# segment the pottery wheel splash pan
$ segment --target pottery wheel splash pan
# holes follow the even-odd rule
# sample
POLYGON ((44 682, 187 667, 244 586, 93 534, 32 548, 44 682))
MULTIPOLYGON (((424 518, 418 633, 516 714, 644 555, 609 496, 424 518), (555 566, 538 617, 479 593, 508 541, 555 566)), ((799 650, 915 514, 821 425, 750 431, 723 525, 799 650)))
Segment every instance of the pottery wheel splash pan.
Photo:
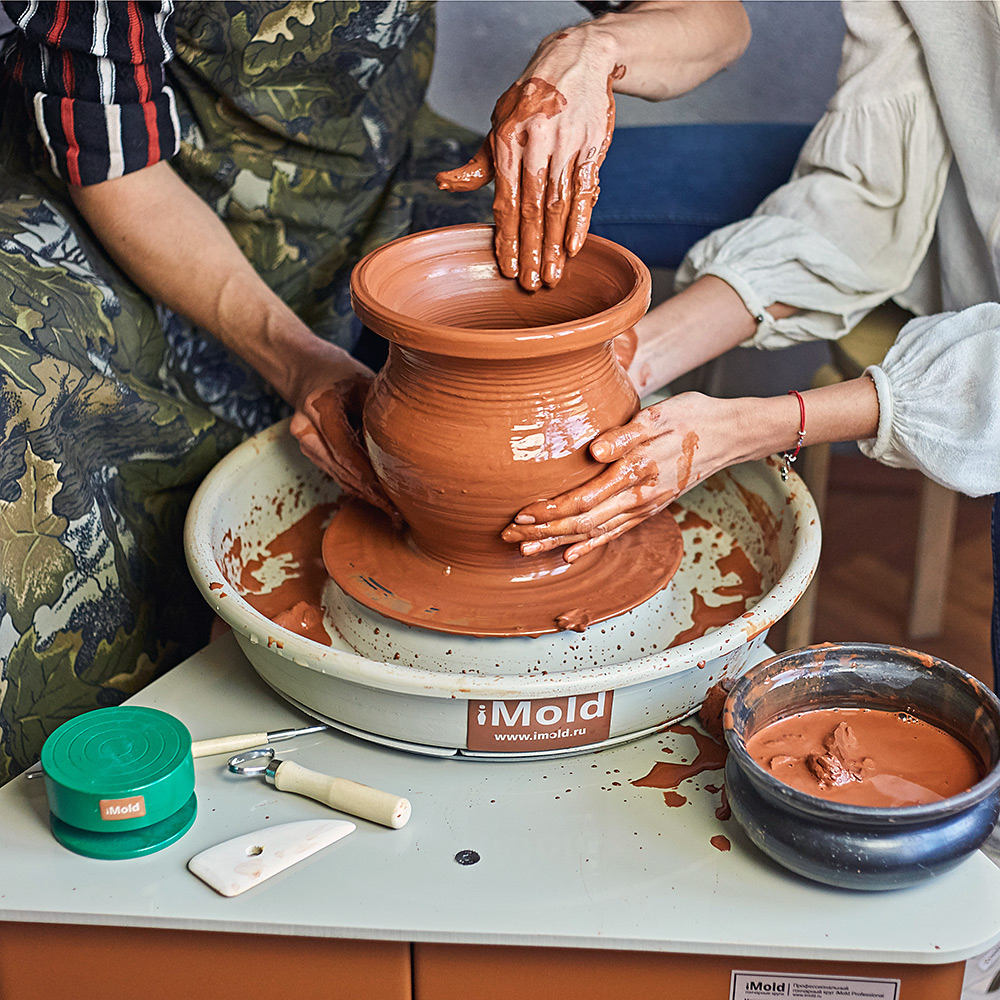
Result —
POLYGON ((674 510, 685 543, 681 565, 669 585, 634 610, 578 632, 561 632, 536 637, 474 638, 407 626, 375 614, 327 584, 323 643, 276 624, 245 599, 280 588, 287 580, 312 572, 327 580, 320 554, 322 530, 339 496, 338 487, 303 457, 284 420, 240 445, 213 469, 194 497, 185 526, 185 549, 190 570, 203 596, 229 625, 257 673, 283 697, 355 735, 414 752, 509 759, 577 753, 640 736, 695 712, 713 682, 744 672, 771 626, 793 606, 812 578, 821 547, 818 515, 806 487, 794 473, 783 483, 776 460, 747 463, 717 474, 684 496, 674 510), (315 557, 312 565, 299 565, 274 542, 307 518, 315 522, 315 557), (520 736, 511 743, 490 732, 495 715, 502 726, 510 718, 520 736), (336 611, 343 635, 332 625, 331 610, 336 611))
POLYGON ((88 712, 63 724, 45 741, 41 756, 53 835, 62 845, 78 854, 97 859, 127 859, 154 853, 179 839, 192 826, 196 813, 191 736, 181 721, 159 710, 136 706, 117 706, 88 712))

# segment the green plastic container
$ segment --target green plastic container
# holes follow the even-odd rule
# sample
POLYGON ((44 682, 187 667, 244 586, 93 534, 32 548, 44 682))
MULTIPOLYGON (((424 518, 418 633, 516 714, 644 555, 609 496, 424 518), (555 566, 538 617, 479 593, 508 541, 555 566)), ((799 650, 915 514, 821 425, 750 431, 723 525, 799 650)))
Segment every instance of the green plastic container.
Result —
POLYGON ((197 811, 190 732, 177 718, 156 709, 127 705, 90 711, 63 724, 45 741, 41 756, 50 810, 51 831, 58 841, 70 850, 92 858, 109 859, 135 858, 158 851, 180 838, 192 825, 197 811))

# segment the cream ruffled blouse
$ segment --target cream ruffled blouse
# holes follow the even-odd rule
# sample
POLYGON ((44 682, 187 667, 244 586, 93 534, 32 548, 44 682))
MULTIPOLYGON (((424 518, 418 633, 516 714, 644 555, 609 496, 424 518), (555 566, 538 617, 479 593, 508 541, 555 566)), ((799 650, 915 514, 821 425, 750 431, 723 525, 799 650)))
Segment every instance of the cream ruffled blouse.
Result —
POLYGON ((973 496, 1000 491, 1000 71, 1000 2, 845 2, 847 30, 837 90, 802 151, 791 180, 768 197, 750 218, 712 233, 690 250, 677 275, 678 291, 706 273, 729 282, 758 321, 756 333, 745 345, 771 349, 802 341, 840 338, 874 307, 891 297, 919 317, 906 325, 881 365, 868 369, 878 391, 880 413, 877 437, 860 443, 864 453, 889 465, 918 468, 932 479, 973 496), (776 321, 764 307, 779 301, 799 308, 797 315, 776 321))

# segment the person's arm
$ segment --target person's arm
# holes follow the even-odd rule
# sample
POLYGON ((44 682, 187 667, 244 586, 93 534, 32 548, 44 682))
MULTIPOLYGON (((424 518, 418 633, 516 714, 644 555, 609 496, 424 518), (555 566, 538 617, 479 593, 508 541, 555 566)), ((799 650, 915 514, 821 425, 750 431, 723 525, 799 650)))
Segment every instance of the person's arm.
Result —
POLYGON ((376 481, 351 416, 359 411, 372 373, 344 352, 316 338, 268 288, 250 266, 219 219, 166 163, 180 147, 174 96, 166 81, 165 67, 173 52, 174 29, 170 3, 32 4, 12 1, 6 6, 17 28, 11 60, 12 78, 34 110, 36 127, 54 172, 66 182, 70 198, 108 252, 145 292, 201 325, 260 372, 297 411, 291 425, 304 453, 345 487, 394 513, 376 481), (51 72, 58 65, 71 66, 74 72, 51 72), (95 22, 104 25, 103 34, 94 30, 95 22))
POLYGON ((800 152, 792 177, 763 200, 751 217, 715 231, 691 247, 677 272, 676 287, 681 289, 705 275, 716 275, 737 289, 749 310, 762 318, 753 333, 752 345, 772 349, 819 338, 834 339, 844 335, 868 312, 891 297, 916 312, 933 311, 933 300, 917 301, 906 296, 921 295, 913 278, 931 246, 953 156, 928 73, 922 44, 902 5, 886 0, 844 5, 847 30, 836 92, 800 152), (785 319, 765 315, 768 302, 780 299, 796 308, 794 316, 785 319))
MULTIPOLYGON (((908 287, 932 237, 951 157, 928 78, 920 41, 898 3, 874 2, 847 5, 848 32, 836 96, 804 148, 791 181, 769 196, 751 218, 714 232, 691 248, 677 275, 681 293, 648 314, 636 327, 638 344, 628 370, 642 393, 666 384, 681 373, 739 343, 776 347, 811 339, 841 337, 869 310, 908 287)), ((505 533, 509 541, 556 546, 578 538, 587 548, 622 532, 663 507, 698 480, 731 463, 788 449, 798 430, 795 399, 723 401, 686 393, 642 412, 623 432, 613 430, 595 440, 594 457, 610 464, 594 483, 554 501, 550 511, 543 502, 527 507, 505 533)), ((806 393, 806 443, 878 438, 879 458, 925 467, 940 482, 949 459, 937 449, 934 466, 923 462, 913 446, 918 436, 956 423, 932 399, 940 378, 902 363, 898 367, 898 397, 877 370, 860 380, 806 393), (923 416, 897 421, 907 397, 914 401, 923 416)), ((951 354, 936 370, 964 376, 951 354)), ((961 434, 948 434, 949 452, 964 451, 961 434)), ((950 483, 969 481, 967 472, 950 483)), ((573 545, 567 556, 586 550, 573 545)))
MULTIPOLYGON (((690 391, 643 409, 629 424, 600 433, 590 445, 591 455, 606 468, 582 488, 526 506, 503 532, 504 540, 518 545, 525 556, 567 545, 563 558, 570 563, 586 552, 617 537, 663 509, 703 479, 730 465, 794 449, 800 425, 799 403, 793 395, 765 398, 718 399, 690 391)), ((704 361, 746 338, 757 323, 735 291, 717 278, 705 278, 671 300, 679 325, 671 331, 666 317, 668 303, 658 311, 660 348, 681 371, 692 356, 704 361)), ((806 444, 874 438, 879 426, 878 395, 871 379, 864 376, 847 382, 802 393, 806 414, 806 444)), ((775 304, 775 313, 786 309, 775 304)))
POLYGON ((106 250, 146 293, 205 329, 259 372, 297 412, 292 427, 306 456, 339 481, 344 488, 392 512, 379 485, 348 414, 359 411, 372 373, 345 351, 318 338, 264 282, 243 255, 222 222, 164 160, 153 165, 100 184, 69 187, 72 200, 106 250))
POLYGON ((740 2, 641 2, 552 34, 543 40, 525 70, 497 102, 488 139, 467 165, 438 175, 438 185, 445 190, 474 190, 495 179, 496 256, 501 272, 531 290, 558 283, 566 263, 582 247, 599 190, 598 172, 612 138, 615 117, 614 92, 663 101, 687 92, 739 57, 750 40, 749 21, 740 2))

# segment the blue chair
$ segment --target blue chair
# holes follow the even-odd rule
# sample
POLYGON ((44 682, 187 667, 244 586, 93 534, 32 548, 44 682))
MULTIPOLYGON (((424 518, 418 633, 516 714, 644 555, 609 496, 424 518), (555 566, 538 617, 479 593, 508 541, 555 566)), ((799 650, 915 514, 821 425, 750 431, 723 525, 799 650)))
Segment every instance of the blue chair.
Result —
POLYGON ((769 123, 735 123, 622 127, 616 131, 600 173, 601 193, 592 217, 591 230, 632 250, 651 268, 676 269, 691 245, 715 229, 749 216, 766 195, 787 181, 812 125, 769 123))

